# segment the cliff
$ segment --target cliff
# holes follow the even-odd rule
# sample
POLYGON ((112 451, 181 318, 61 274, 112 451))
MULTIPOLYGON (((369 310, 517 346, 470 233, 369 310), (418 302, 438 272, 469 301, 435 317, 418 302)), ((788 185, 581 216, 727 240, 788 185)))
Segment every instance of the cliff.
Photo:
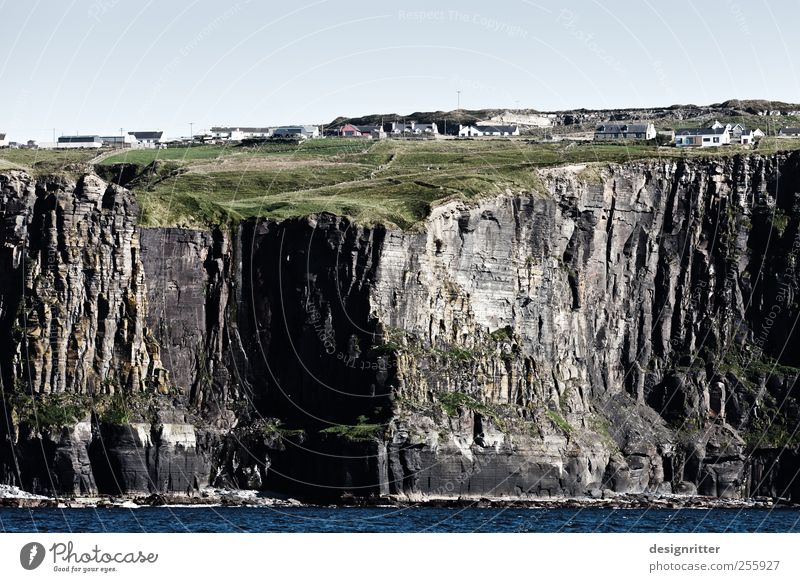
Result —
POLYGON ((694 493, 729 498, 753 496, 798 497, 797 468, 798 279, 800 154, 563 167, 538 171, 537 190, 438 206, 418 229, 359 225, 330 214, 280 221, 255 219, 209 231, 138 227, 135 196, 90 174, 76 182, 56 178, 36 180, 18 171, 0 175, 0 264, 0 374, 4 396, 0 481, 43 493, 194 491, 210 484, 276 490, 311 499, 338 500, 344 496, 549 497, 610 492, 694 493))

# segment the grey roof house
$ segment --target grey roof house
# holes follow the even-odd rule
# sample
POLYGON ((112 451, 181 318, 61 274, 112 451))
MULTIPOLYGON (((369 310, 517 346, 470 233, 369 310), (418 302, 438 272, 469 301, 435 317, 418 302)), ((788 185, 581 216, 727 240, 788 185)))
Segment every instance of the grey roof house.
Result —
POLYGON ((58 137, 56 145, 57 148, 99 148, 103 146, 103 138, 97 135, 77 135, 75 136, 62 136, 58 137))
POLYGON ((520 135, 519 129, 517 125, 502 125, 482 124, 472 125, 460 125, 458 136, 463 137, 494 136, 509 136, 520 135))
POLYGON ((597 127, 594 134, 594 140, 600 141, 619 140, 648 140, 655 139, 657 133, 653 123, 606 123, 597 127))
POLYGON ((132 131, 128 134, 134 136, 135 139, 140 142, 160 142, 163 135, 163 131, 132 131))

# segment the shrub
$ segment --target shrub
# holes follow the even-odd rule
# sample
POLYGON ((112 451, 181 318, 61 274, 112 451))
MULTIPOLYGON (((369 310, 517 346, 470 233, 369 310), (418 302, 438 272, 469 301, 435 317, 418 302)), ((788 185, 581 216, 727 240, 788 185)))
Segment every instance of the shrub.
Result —
POLYGON ((325 435, 335 435, 354 442, 365 442, 380 438, 384 428, 383 424, 367 423, 367 417, 362 415, 357 418, 357 424, 353 425, 333 425, 319 431, 325 435))
POLYGON ((18 423, 24 423, 31 427, 42 429, 49 429, 72 425, 88 417, 91 407, 91 399, 87 396, 70 393, 45 394, 33 396, 22 393, 18 393, 11 396, 10 401, 11 407, 18 423))

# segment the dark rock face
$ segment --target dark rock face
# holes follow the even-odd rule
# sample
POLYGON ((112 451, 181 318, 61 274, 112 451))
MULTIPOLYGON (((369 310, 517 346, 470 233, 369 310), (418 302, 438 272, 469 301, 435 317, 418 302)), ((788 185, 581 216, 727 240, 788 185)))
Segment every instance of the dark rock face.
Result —
POLYGON ((40 435, 29 433, 23 428, 17 449, 20 482, 26 490, 54 495, 62 493, 87 495, 97 493, 97 489, 89 457, 89 449, 92 438, 90 425, 86 423, 79 423, 74 426, 40 435))
POLYGON ((455 202, 434 209, 422 229, 410 232, 360 227, 332 214, 280 222, 247 220, 233 230, 138 229, 131 193, 89 175, 78 182, 39 182, 14 171, 0 177, 2 222, 0 324, 0 374, 10 402, 3 423, 0 480, 51 493, 188 491, 210 484, 276 490, 320 500, 391 494, 402 498, 599 496, 605 490, 642 493, 695 493, 725 498, 761 495, 797 498, 795 430, 800 419, 797 319, 800 157, 792 155, 560 168, 540 172, 541 188, 533 193, 503 195, 471 205, 455 202), (44 406, 63 394, 85 397, 70 421, 48 430, 32 430, 24 396, 44 406))
POLYGON ((92 470, 98 482, 98 489, 103 492, 116 494, 123 493, 172 491, 190 493, 208 484, 208 477, 210 469, 210 459, 197 442, 194 426, 186 424, 166 424, 154 426, 143 423, 136 423, 129 425, 100 425, 98 432, 91 445, 92 470))
POLYGON ((161 348, 147 324, 147 296, 136 221, 138 209, 131 193, 89 175, 75 183, 60 179, 36 182, 23 173, 11 172, 0 177, 0 210, 3 214, 0 256, 4 276, 0 284, 0 345, 0 369, 5 403, 0 432, 0 475, 3 482, 18 483, 30 491, 51 494, 81 494, 171 490, 184 491, 208 484, 210 461, 201 454, 196 442, 201 434, 186 417, 188 399, 177 393, 160 361, 161 348), (110 424, 101 419, 114 404, 118 416, 128 416, 137 422, 110 424), (138 407, 134 403, 146 398, 154 401, 138 407))

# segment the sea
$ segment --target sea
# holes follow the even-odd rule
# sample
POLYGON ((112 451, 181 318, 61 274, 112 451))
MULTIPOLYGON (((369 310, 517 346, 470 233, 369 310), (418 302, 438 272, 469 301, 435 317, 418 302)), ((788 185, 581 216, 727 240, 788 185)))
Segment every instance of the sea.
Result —
POLYGON ((33 509, 0 508, 0 531, 33 533, 128 532, 257 532, 344 532, 396 533, 437 532, 459 533, 526 532, 556 533, 561 532, 663 532, 680 533, 703 532, 800 532, 800 510, 783 508, 700 509, 512 508, 465 508, 397 507, 344 508, 322 507, 181 507, 33 509))

